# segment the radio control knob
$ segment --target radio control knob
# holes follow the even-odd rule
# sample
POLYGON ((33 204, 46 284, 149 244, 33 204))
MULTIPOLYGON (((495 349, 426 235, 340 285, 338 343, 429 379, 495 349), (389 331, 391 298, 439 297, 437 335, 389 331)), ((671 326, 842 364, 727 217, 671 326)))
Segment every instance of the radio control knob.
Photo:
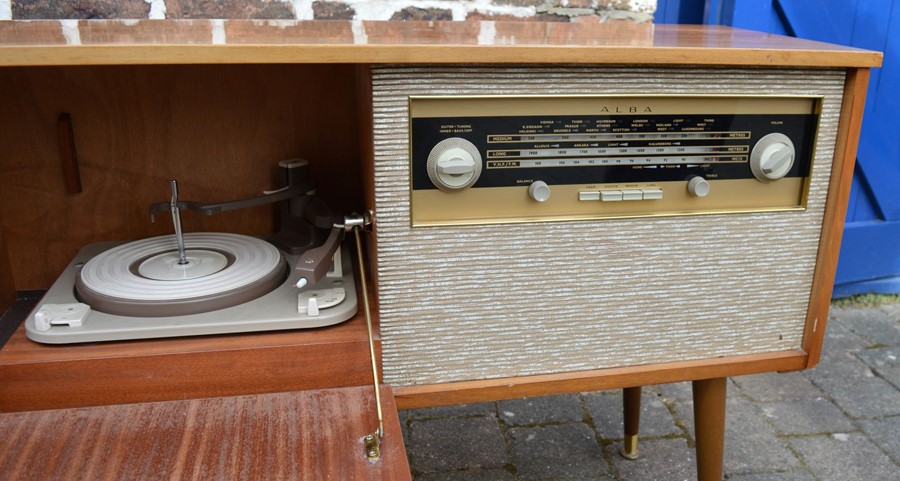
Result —
POLYGON ((708 195, 710 191, 710 185, 708 181, 704 178, 699 176, 695 176, 688 181, 687 188, 688 192, 692 195, 698 197, 704 197, 708 195))
POLYGON ((538 202, 543 202, 547 201, 550 197, 551 193, 550 188, 544 181, 536 181, 531 183, 528 189, 528 195, 534 200, 538 202))
POLYGON ((771 133, 760 139, 752 150, 750 158, 750 167, 753 174, 759 181, 768 183, 783 178, 790 170, 794 163, 795 151, 792 141, 785 135, 778 133, 771 133))
POLYGON ((444 139, 434 146, 428 156, 426 170, 432 183, 442 191, 451 192, 463 190, 474 184, 479 178, 482 168, 482 160, 481 155, 476 146, 469 141, 458 137, 444 139))

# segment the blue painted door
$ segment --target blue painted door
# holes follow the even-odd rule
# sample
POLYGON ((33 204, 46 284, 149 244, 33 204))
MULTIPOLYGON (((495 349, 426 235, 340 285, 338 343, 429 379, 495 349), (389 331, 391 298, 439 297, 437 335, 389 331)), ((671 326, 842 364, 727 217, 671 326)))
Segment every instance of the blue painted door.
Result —
MULTIPOLYGON (((703 23, 726 25, 875 50, 884 52, 884 66, 872 72, 836 280, 834 297, 842 297, 865 292, 900 293, 900 118, 895 117, 900 108, 900 51, 900 0, 820 0, 816 2, 805 0, 707 0, 702 15, 703 23)), ((678 18, 696 18, 698 11, 692 0, 659 0, 658 5, 662 12, 659 23, 683 23, 678 18)))

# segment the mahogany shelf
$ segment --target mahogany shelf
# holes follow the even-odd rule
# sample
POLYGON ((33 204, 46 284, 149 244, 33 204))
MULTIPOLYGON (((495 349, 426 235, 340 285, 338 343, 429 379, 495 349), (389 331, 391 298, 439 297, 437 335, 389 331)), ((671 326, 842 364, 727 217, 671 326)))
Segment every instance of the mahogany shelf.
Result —
POLYGON ((380 459, 371 463, 365 455, 362 437, 374 431, 377 425, 374 408, 374 389, 362 387, 204 399, 2 414, 0 418, 0 434, 4 447, 0 452, 0 471, 6 479, 303 479, 404 481, 411 479, 398 418, 389 386, 382 389, 385 420, 380 459))
MULTIPOLYGON (((46 345, 33 342, 25 336, 24 326, 20 326, 0 351, 0 412, 35 410, 131 403, 356 386, 371 384, 372 375, 365 320, 361 307, 356 315, 344 323, 329 327, 309 330, 277 331, 264 333, 113 342, 73 345, 46 345)), ((376 351, 380 358, 380 339, 376 336, 376 351)))

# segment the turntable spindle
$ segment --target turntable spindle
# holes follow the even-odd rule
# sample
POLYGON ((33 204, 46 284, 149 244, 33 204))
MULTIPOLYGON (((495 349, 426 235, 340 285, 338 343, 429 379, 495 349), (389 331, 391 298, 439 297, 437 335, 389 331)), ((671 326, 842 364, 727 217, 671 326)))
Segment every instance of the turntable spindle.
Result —
POLYGON ((187 256, 186 256, 184 239, 180 219, 180 208, 178 205, 178 193, 177 180, 172 178, 171 185, 172 195, 170 203, 179 257, 178 265, 184 265, 188 264, 187 256))

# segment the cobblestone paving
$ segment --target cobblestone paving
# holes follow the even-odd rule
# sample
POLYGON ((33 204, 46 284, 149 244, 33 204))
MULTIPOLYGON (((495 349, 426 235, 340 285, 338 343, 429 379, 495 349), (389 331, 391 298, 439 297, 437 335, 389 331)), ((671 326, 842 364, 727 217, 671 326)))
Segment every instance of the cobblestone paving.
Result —
MULTIPOLYGON (((726 409, 725 478, 732 481, 900 481, 900 304, 864 309, 832 308, 822 360, 817 368, 803 372, 746 376, 729 379, 726 409)), ((594 392, 405 411, 400 414, 414 481, 663 481, 696 479, 691 391, 689 382, 643 388, 639 459, 631 462, 618 455, 622 442, 621 391, 594 392)))

